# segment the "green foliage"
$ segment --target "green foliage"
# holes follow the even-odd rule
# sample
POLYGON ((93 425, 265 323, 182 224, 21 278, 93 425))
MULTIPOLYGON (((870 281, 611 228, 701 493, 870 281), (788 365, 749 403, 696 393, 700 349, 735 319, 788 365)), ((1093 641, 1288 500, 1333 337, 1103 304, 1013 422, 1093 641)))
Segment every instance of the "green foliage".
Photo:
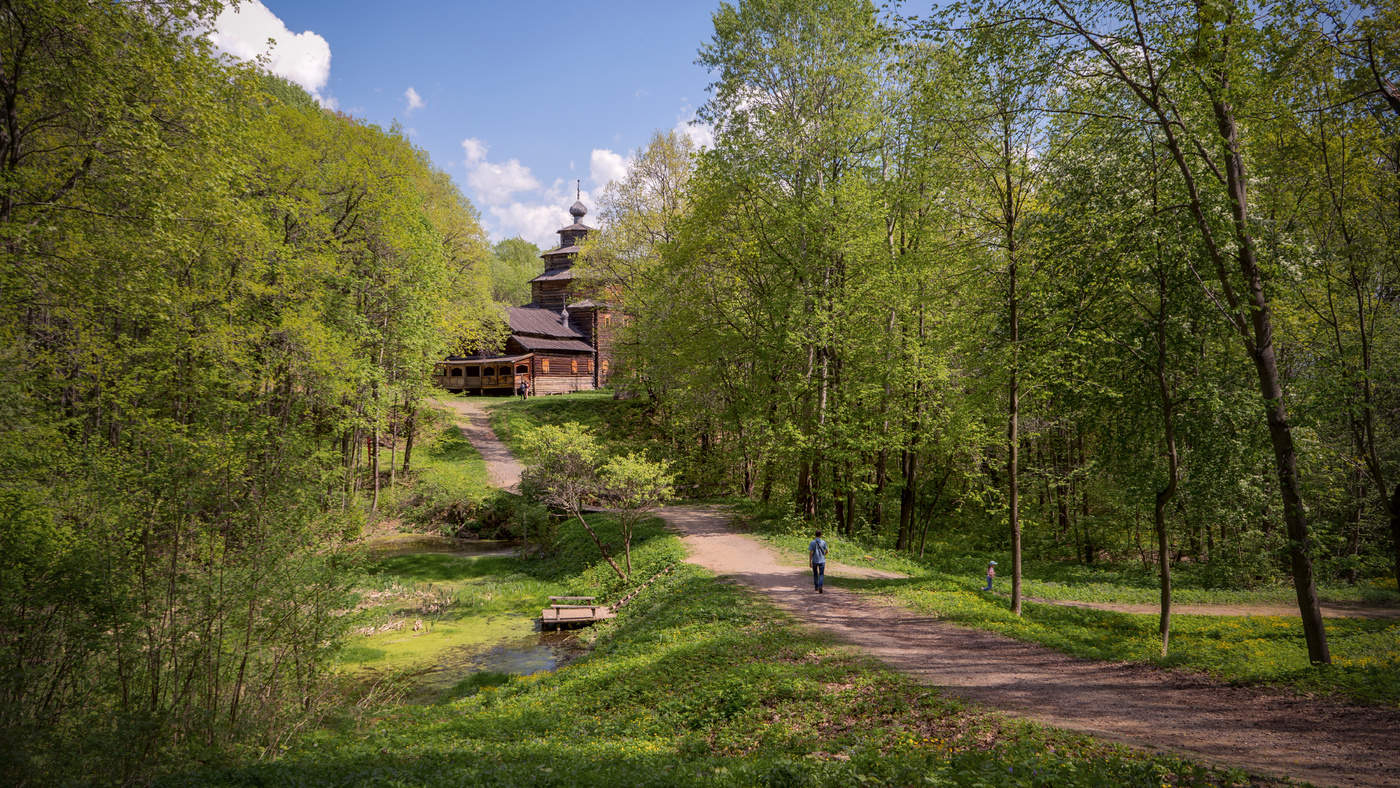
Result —
POLYGON ((526 304, 531 300, 530 280, 543 272, 544 267, 539 248, 532 243, 520 238, 511 238, 500 241, 493 246, 490 265, 491 296, 496 302, 510 306, 526 304))
POLYGON ((491 407, 491 421, 493 429, 515 456, 525 461, 531 459, 524 437, 540 425, 561 426, 567 423, 574 423, 586 428, 612 454, 630 451, 642 452, 654 457, 667 456, 665 438, 649 417, 648 403, 639 399, 615 399, 609 391, 594 391, 502 401, 491 407))
POLYGON ((674 477, 665 463, 654 463, 633 452, 604 459, 603 451, 591 432, 575 422, 558 426, 546 425, 530 430, 522 440, 522 447, 531 462, 522 475, 521 488, 525 495, 573 517, 593 538, 604 558, 625 581, 632 575, 632 542, 635 528, 649 513, 673 496, 674 477), (609 554, 608 543, 599 538, 583 515, 585 507, 607 506, 612 517, 620 526, 626 569, 618 568, 609 554))
MULTIPOLYGON (((991 630, 1090 659, 1144 662, 1199 671, 1232 682, 1288 685, 1303 691, 1334 693, 1365 703, 1400 705, 1400 625, 1388 619, 1329 619, 1329 636, 1335 663, 1321 672, 1310 667, 1298 617, 1260 616, 1213 616, 1174 614, 1170 656, 1161 655, 1156 616, 1036 603, 1034 599, 1141 604, 1157 603, 1156 575, 1135 566, 1084 566, 1067 562, 1027 564, 1022 589, 1029 599, 1023 617, 1012 614, 1005 605, 1006 580, 1000 579, 996 593, 981 592, 988 559, 1007 560, 1005 552, 967 553, 965 546, 935 543, 923 560, 883 547, 831 538, 833 562, 905 573, 909 580, 867 580, 843 577, 838 569, 828 569, 827 582, 861 592, 888 597, 913 609, 959 624, 991 630)), ((1182 604, 1293 604, 1293 590, 1281 583, 1269 589, 1247 590, 1214 587, 1215 578, 1204 567, 1175 574, 1174 600, 1182 604)), ((804 562, 810 533, 794 530, 787 518, 745 519, 795 565, 804 562)), ((1323 598, 1330 601, 1376 600, 1393 604, 1400 600, 1394 593, 1364 592, 1346 585, 1321 589, 1323 598)))
MULTIPOLYGON (((791 625, 783 615, 744 590, 684 566, 659 580, 613 621, 596 626, 591 654, 555 672, 508 678, 492 673, 464 681, 439 705, 389 705, 376 708, 351 729, 314 731, 278 760, 228 769, 202 769, 166 778, 161 785, 328 784, 373 780, 424 785, 850 785, 854 784, 1013 785, 1213 785, 1242 783, 1247 779, 1167 758, 1157 757, 976 712, 791 625)), ((680 544, 667 537, 647 540, 674 555, 680 544)))
POLYGON ((481 335, 493 320, 482 266, 485 246, 470 205, 403 137, 323 110, 287 83, 217 56, 202 35, 221 4, 45 2, 12 3, 0 11, 0 72, 13 100, 5 102, 0 183, 0 368, 0 543, 9 548, 0 580, 0 659, 13 666, 0 681, 0 734, 8 749, 0 773, 5 782, 139 782, 169 762, 278 748, 317 708, 343 628, 347 586, 357 560, 348 545, 392 472, 380 456, 399 451, 432 364, 456 336, 481 335))

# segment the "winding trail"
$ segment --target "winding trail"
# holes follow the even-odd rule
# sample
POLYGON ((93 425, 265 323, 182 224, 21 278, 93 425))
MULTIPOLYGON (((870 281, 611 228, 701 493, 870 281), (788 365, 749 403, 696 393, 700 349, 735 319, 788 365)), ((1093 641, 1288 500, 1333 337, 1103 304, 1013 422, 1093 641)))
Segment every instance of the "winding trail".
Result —
POLYGON ((482 397, 441 397, 432 401, 453 413, 457 427, 482 457, 485 463, 489 479, 494 486, 512 492, 517 492, 524 467, 511 453, 508 447, 498 439, 491 426, 486 406, 493 401, 482 397))
MULTIPOLYGON (((828 585, 826 594, 813 594, 807 568, 786 565, 775 551, 756 539, 729 530, 729 514, 712 506, 671 506, 658 513, 687 544, 691 562, 756 589, 800 621, 867 652, 896 669, 952 695, 1018 716, 1146 749, 1183 755, 1204 762, 1327 785, 1352 786, 1400 786, 1400 710, 1352 705, 1329 699, 1308 698, 1284 691, 1227 685, 1203 676, 1138 664, 1093 662, 981 630, 963 628, 828 585)), ((487 459, 488 470, 506 486, 518 482, 519 466, 490 431, 480 400, 449 400, 446 404, 471 421, 469 437, 487 459)), ((839 584, 841 577, 899 577, 892 573, 831 563, 827 575, 839 584)))

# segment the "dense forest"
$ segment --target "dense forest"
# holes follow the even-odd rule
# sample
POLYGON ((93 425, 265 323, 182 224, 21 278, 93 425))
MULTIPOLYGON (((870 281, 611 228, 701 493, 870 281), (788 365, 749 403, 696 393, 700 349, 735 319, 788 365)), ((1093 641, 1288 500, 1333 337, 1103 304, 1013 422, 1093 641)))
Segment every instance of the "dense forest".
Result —
POLYGON ((1161 647, 1168 648, 1171 570, 1187 564, 1215 585, 1254 585, 1292 576, 1313 662, 1329 661, 1314 585, 1400 575, 1400 99, 1400 17, 1394 4, 1062 1, 958 5, 924 17, 883 16, 870 2, 756 0, 722 7, 698 59, 715 78, 702 116, 716 128, 715 147, 698 153, 677 135, 658 135, 600 206, 606 232, 585 255, 593 276, 611 285, 631 315, 625 346, 636 392, 650 395, 687 463, 688 485, 788 506, 790 518, 922 553, 931 533, 1011 553, 1012 607, 1019 613, 1021 560, 1140 561, 1162 575, 1161 647))
MULTIPOLYGON (((1400 59, 1400 8, 1381 2, 1016 0, 901 16, 859 0, 751 0, 721 4, 698 60, 714 77, 702 115, 716 139, 703 151, 677 133, 658 134, 605 195, 580 267, 620 310, 618 405, 663 435, 685 496, 737 496, 790 524, 921 556, 935 544, 1010 555, 1011 607, 1020 614, 1022 561, 1136 564, 1161 578, 1160 648, 1170 647, 1172 573, 1215 588, 1293 583, 1312 663, 1330 661, 1315 587, 1320 583, 1393 585, 1400 576, 1400 59)), ((434 361, 500 341, 500 305, 525 302, 540 250, 520 238, 489 245, 472 205, 404 134, 327 110, 297 86, 215 52, 207 39, 215 0, 18 0, 0 5, 0 584, 0 780, 140 783, 170 767, 273 755, 340 703, 329 673, 354 609, 362 526, 394 513, 380 488, 411 472, 434 361)))
POLYGON ((324 110, 298 87, 216 56, 201 34, 219 3, 21 1, 0 7, 0 163, 1 327, 0 436, 0 729, 6 783, 37 775, 55 783, 71 772, 125 781, 176 755, 275 744, 291 734, 323 691, 323 669, 344 620, 347 544, 378 502, 378 480, 411 463, 411 422, 432 364, 450 345, 495 329, 487 271, 490 252, 471 205, 403 136, 324 110))

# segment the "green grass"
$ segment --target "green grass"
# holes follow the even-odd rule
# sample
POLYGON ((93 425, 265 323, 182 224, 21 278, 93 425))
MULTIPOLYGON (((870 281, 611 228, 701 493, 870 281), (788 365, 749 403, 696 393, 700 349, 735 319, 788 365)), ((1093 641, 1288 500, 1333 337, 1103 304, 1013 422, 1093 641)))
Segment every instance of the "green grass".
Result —
POLYGON ((520 460, 528 461, 529 457, 524 450, 523 437, 533 427, 576 422, 590 429, 610 453, 633 451, 645 453, 656 459, 666 457, 666 448, 647 419, 646 402, 639 399, 615 400, 609 391, 591 391, 572 394, 532 397, 527 400, 503 399, 491 406, 491 424, 497 435, 520 460))
POLYGON ((384 559, 374 564, 360 591, 360 606, 356 614, 356 626, 339 658, 338 669, 348 672, 408 668, 432 663, 449 650, 486 646, 508 638, 528 636, 545 597, 558 592, 559 585, 518 572, 519 559, 489 556, 473 557, 449 554, 412 554, 384 559))
MULTIPOLYGON (((980 592, 985 582, 985 556, 939 555, 920 562, 904 553, 861 545, 828 535, 831 561, 903 572, 909 580, 865 580, 829 575, 829 583, 868 594, 887 596, 914 610, 966 626, 990 630, 1089 659, 1144 662, 1204 672, 1229 682, 1276 684, 1307 692, 1338 694, 1366 703, 1400 707, 1400 620, 1329 619, 1326 624, 1334 664, 1320 668, 1310 666, 1298 617, 1173 615, 1169 656, 1161 658, 1157 615, 1130 614, 1025 602, 1021 618, 1011 614, 1005 594, 980 592)), ((1023 586, 1026 596, 1095 601, 1157 601, 1155 596, 1136 599, 1122 587, 1099 583, 1088 593, 1071 593, 1078 587, 1060 586, 1061 595, 1044 592, 1056 588, 1054 582, 1027 578, 1023 586)), ((810 534, 789 533, 777 529, 764 531, 763 538, 795 564, 805 563, 810 534)), ((1196 589, 1173 594, 1177 602, 1220 603, 1278 601, 1196 589)), ((998 592, 1010 591, 1004 567, 997 584, 998 592)))
MULTIPOLYGON (((797 626, 756 594, 683 564, 654 584, 616 619, 586 631, 594 642, 591 654, 555 672, 522 677, 488 674, 463 680, 442 702, 383 704, 370 709, 351 726, 315 730, 296 739, 290 749, 272 761, 196 770, 166 778, 166 785, 372 785, 843 786, 860 785, 1031 786, 1140 786, 1244 784, 1246 775, 1211 771, 1171 757, 1147 755, 1078 735, 1057 732, 963 706, 797 626)), ((400 561, 388 566, 396 582, 507 581, 515 570, 580 591, 610 592, 606 573, 576 534, 564 532, 559 553, 530 567, 488 562, 400 561)), ((649 572, 681 554, 679 541, 649 528, 637 552, 649 572)))

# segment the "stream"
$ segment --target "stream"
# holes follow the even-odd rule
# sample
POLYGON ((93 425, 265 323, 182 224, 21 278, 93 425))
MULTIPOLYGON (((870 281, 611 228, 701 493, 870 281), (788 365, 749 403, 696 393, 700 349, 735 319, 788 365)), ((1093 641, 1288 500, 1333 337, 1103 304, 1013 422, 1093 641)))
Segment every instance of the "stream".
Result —
MULTIPOLYGON (((432 695, 446 691, 475 674, 487 673, 523 676, 554 670, 585 653, 588 648, 570 631, 541 631, 538 619, 522 615, 495 615, 481 620, 490 630, 500 634, 489 639, 448 646, 431 654, 414 675, 415 694, 432 695)), ((408 559, 418 555, 452 555, 467 559, 514 556, 519 544, 503 540, 466 540, 425 534, 399 533, 372 539, 367 545, 369 552, 377 559, 393 558, 408 559)))

